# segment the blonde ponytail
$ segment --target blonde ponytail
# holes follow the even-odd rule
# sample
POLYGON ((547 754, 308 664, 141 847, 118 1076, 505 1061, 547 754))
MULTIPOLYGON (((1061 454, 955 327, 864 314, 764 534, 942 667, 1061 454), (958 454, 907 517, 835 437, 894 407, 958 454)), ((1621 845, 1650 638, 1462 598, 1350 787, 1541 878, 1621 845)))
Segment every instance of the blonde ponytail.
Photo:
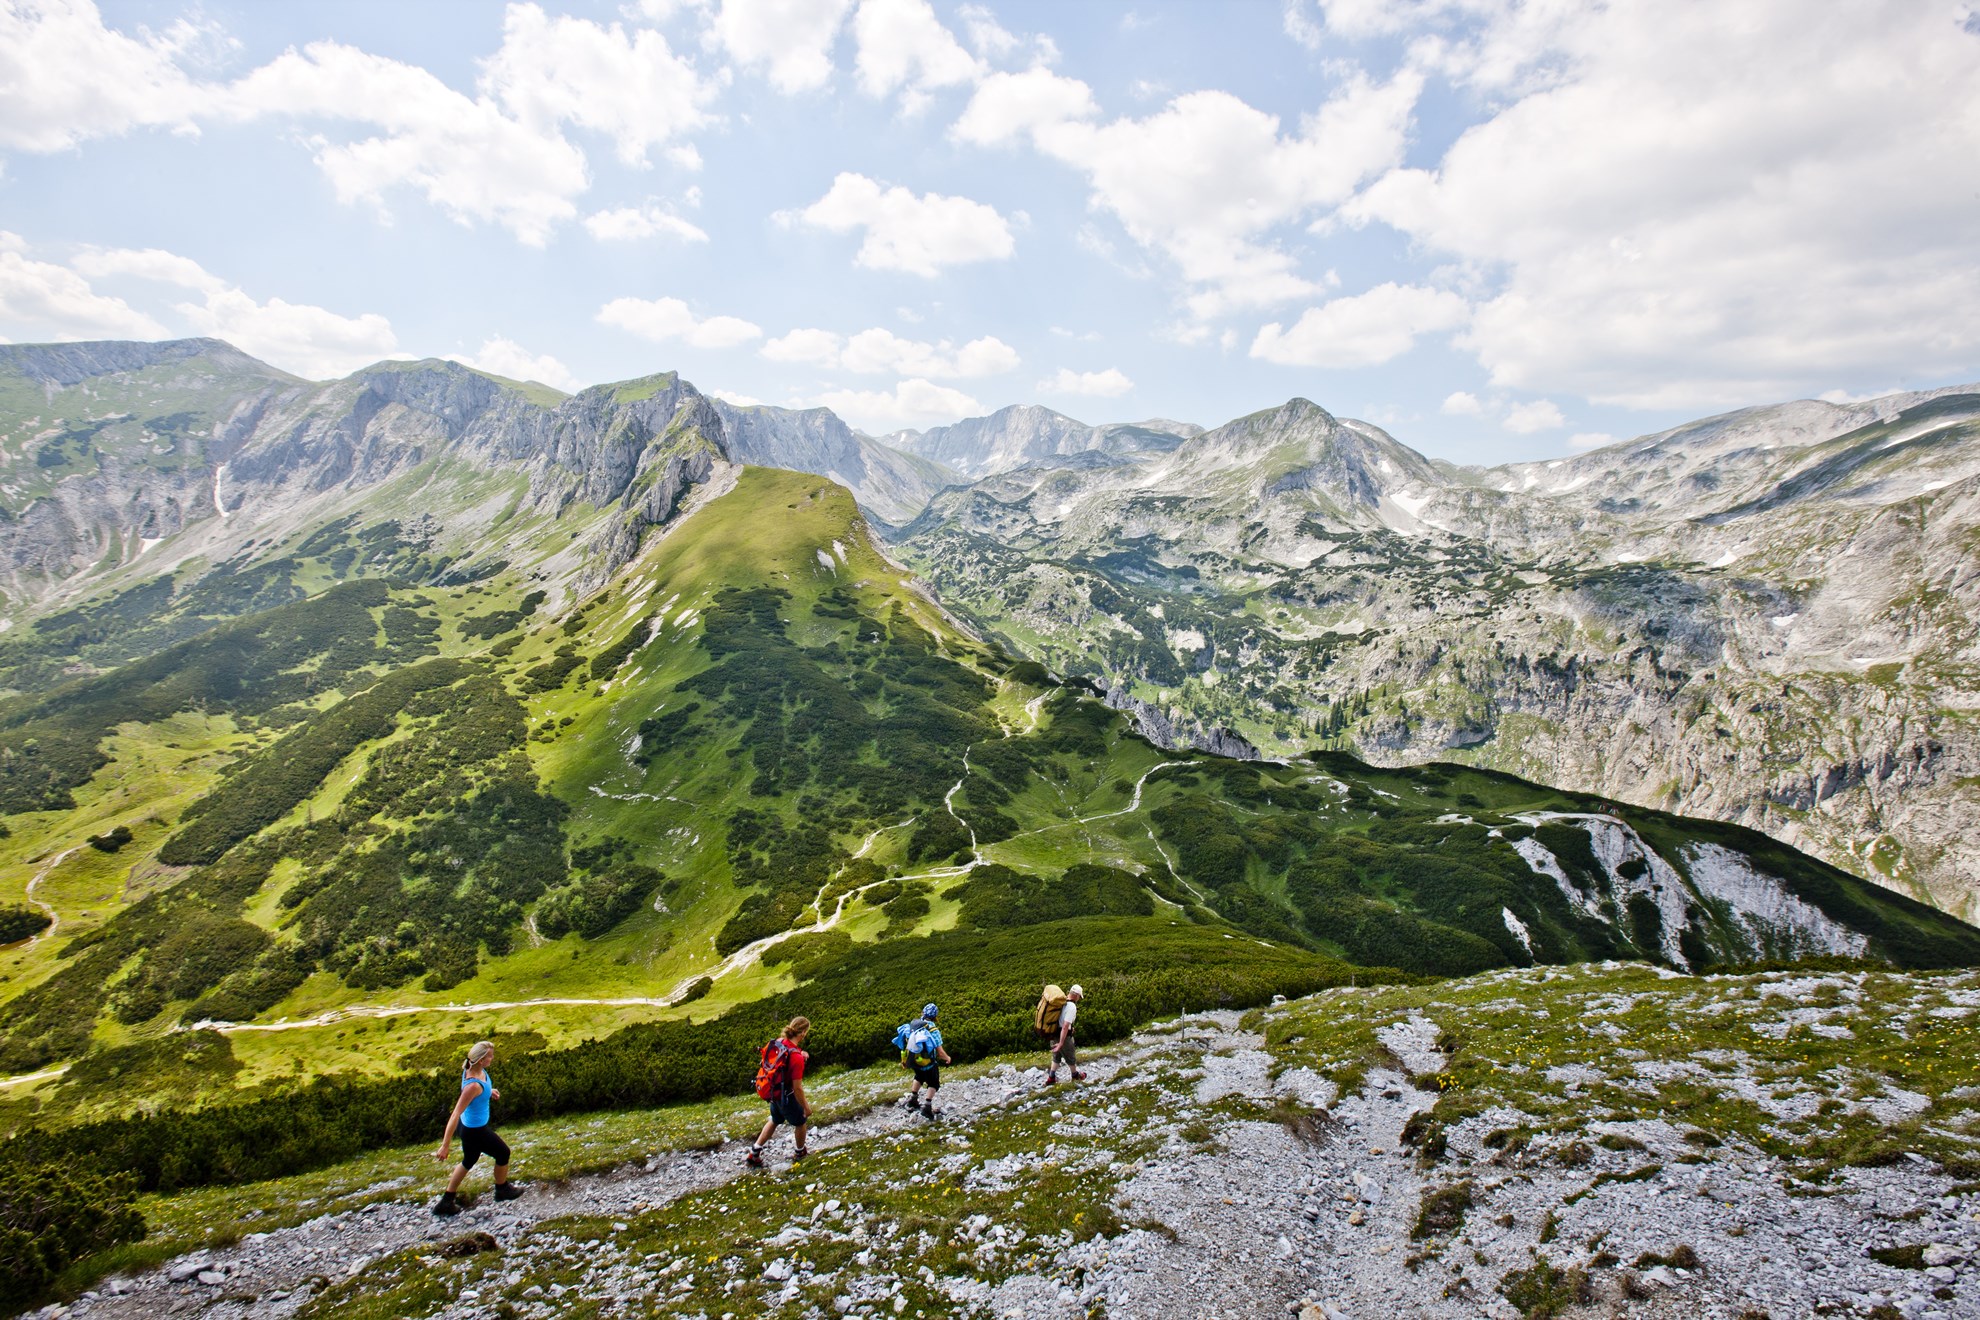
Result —
POLYGON ((463 1068, 463 1072, 471 1072, 478 1066, 484 1066, 495 1050, 493 1043, 487 1040, 475 1042, 469 1049, 463 1068))

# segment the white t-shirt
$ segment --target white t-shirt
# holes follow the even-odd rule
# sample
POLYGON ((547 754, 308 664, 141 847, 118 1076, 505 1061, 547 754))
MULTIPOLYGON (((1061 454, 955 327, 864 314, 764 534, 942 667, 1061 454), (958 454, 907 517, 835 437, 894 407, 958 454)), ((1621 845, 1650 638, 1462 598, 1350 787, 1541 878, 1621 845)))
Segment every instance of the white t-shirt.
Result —
POLYGON ((1076 1018, 1078 1005, 1076 1001, 1068 1000, 1062 1009, 1060 1020, 1062 1029, 1071 1028, 1076 1018))

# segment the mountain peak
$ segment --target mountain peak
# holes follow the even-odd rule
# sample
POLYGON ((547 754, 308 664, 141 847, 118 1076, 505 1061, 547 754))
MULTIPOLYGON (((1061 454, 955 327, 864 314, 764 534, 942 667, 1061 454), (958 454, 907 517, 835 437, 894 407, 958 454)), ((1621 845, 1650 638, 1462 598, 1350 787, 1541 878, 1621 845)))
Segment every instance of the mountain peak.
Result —
POLYGON ((1279 427, 1320 422, 1332 424, 1337 422, 1335 415, 1305 397, 1295 396, 1276 408, 1259 411, 1240 419, 1241 422, 1256 422, 1269 426, 1279 427))
POLYGON ((135 372, 166 364, 203 360, 232 372, 257 375, 282 382, 300 379, 245 353, 223 340, 203 337, 152 342, 116 340, 29 344, 0 344, 0 371, 14 371, 40 384, 64 388, 95 377, 135 372))

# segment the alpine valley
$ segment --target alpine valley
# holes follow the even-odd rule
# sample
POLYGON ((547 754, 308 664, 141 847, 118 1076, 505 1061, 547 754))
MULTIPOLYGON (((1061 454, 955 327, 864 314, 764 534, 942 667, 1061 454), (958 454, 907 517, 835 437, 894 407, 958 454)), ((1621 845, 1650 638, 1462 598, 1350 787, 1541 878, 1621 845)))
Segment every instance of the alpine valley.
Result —
MULTIPOLYGON (((435 1068, 449 1081, 463 1040, 496 1038, 513 1118, 712 1100, 742 1086, 738 1060, 793 1011, 812 1013, 820 1066, 880 1058, 902 1007, 937 984, 969 1058, 1023 1047, 1039 983, 1085 981, 1082 1040, 1122 1040, 1156 1017, 1390 984, 1404 1012, 1427 980, 1613 959, 1702 974, 1814 960, 1854 977, 1980 966, 1976 859, 1980 392, 1754 409, 1553 464, 1459 470, 1301 400, 1209 430, 1162 420, 1093 427, 1032 407, 880 441, 828 413, 730 405, 667 373, 566 395, 441 361, 386 362, 329 384, 300 381, 214 340, 0 346, 0 936, 1 1178, 101 1178, 105 1202, 289 1176, 430 1135, 435 1068)), ((30 1299, 120 1222, 81 1230, 0 1302, 30 1299)), ((1325 1065, 1346 1097, 1368 1066, 1351 1050, 1325 1065)), ((1830 1167, 1901 1159, 1889 1142, 1825 1157, 1830 1167)))

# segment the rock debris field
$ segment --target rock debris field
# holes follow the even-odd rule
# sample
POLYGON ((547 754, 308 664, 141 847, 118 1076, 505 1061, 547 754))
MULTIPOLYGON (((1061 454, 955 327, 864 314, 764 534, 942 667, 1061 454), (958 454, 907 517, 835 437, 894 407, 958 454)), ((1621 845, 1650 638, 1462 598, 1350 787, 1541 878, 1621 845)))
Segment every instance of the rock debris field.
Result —
MULTIPOLYGON (((872 1097, 899 1094, 887 1079, 813 1134, 811 1158, 796 1164, 781 1133, 768 1172, 745 1171, 742 1143, 664 1151, 600 1174, 538 1183, 513 1204, 482 1198, 454 1221, 429 1215, 426 1184, 102 1282, 55 1316, 676 1316, 1293 1317, 1303 1320, 1631 1315, 1654 1317, 1980 1317, 1980 1052, 1971 1047, 1980 976, 1850 972, 1689 978, 1634 965, 1512 971, 1423 987, 1336 991, 1249 1014, 1210 1012, 1154 1025, 1091 1060, 1086 1084, 1043 1087, 1043 1073, 1001 1063, 945 1087, 934 1122, 872 1097)), ((528 1141, 518 1141, 517 1177, 528 1182, 528 1141)))

